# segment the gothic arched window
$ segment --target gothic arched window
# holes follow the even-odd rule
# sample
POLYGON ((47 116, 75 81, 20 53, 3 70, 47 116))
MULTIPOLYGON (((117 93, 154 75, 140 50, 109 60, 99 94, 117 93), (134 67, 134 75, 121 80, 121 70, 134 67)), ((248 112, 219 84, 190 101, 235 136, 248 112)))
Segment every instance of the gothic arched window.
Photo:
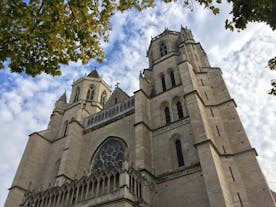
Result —
POLYGON ((165 44, 163 43, 161 43, 160 48, 160 56, 162 57, 167 54, 167 48, 165 44))
POLYGON ((96 153, 92 163, 92 170, 99 172, 103 170, 110 170, 114 168, 121 170, 123 165, 123 163, 126 158, 126 144, 121 140, 117 138, 108 138, 110 139, 106 140, 96 153))
POLYGON ((170 73, 170 77, 172 86, 173 87, 176 85, 175 80, 174 74, 172 70, 170 73))
POLYGON ((87 94, 86 100, 87 98, 87 100, 91 100, 92 101, 94 97, 94 90, 92 86, 91 86, 88 91, 87 94))
POLYGON ((164 111, 165 113, 165 117, 166 123, 170 123, 170 112, 168 107, 166 107, 164 111))
POLYGON ((101 96, 101 102, 100 102, 103 106, 106 102, 106 92, 104 91, 101 96))
POLYGON ((162 73, 161 78, 162 88, 163 92, 166 91, 166 84, 164 75, 162 73))
POLYGON ((79 99, 80 92, 80 88, 78 87, 77 87, 74 99, 74 102, 77 102, 79 99))
POLYGON ((184 166, 184 160, 183 155, 182 148, 180 140, 176 140, 175 144, 177 157, 178 163, 178 165, 179 167, 184 166))
POLYGON ((184 117, 181 103, 178 101, 176 105, 177 107, 177 111, 179 119, 180 119, 184 117))

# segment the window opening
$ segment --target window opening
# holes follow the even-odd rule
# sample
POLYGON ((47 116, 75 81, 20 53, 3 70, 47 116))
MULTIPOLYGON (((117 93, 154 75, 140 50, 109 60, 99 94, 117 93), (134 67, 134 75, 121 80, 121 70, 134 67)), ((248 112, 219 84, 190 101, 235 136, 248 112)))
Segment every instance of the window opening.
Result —
POLYGON ((206 92, 204 92, 206 97, 206 100, 208 100, 208 97, 206 92))
POLYGON ((122 166, 125 159, 125 154, 126 148, 125 144, 121 141, 117 139, 112 138, 107 140, 99 150, 96 155, 94 159, 92 169, 98 171, 98 172, 106 169, 110 170, 114 168, 121 169, 122 169, 122 166))
POLYGON ((210 108, 210 111, 213 118, 214 116, 214 114, 212 108, 210 108))
POLYGON ((182 107, 180 102, 178 101, 176 105, 177 105, 177 110, 179 119, 183 118, 184 117, 182 107))
POLYGON ((234 178, 233 172, 230 166, 229 169, 229 170, 231 174, 232 180, 235 181, 235 176, 234 178))
POLYGON ((217 131, 218 135, 219 136, 220 136, 220 132, 218 126, 216 126, 217 131))
POLYGON ((184 160, 183 156, 181 143, 180 140, 176 140, 175 145, 176 145, 176 149, 178 164, 179 167, 184 166, 184 160))
POLYGON ((160 48, 160 53, 161 57, 162 57, 167 54, 167 48, 165 44, 163 43, 161 43, 160 48))
POLYGON ((171 71, 170 74, 171 81, 172 87, 175 87, 176 86, 175 79, 173 71, 171 71))
POLYGON ((166 107, 165 110, 165 115, 166 123, 170 123, 170 112, 168 107, 166 107))
POLYGON ((162 73, 161 78, 162 86, 163 92, 166 91, 166 84, 164 75, 162 73))
POLYGON ((90 87, 87 93, 87 97, 86 98, 87 100, 91 100, 92 101, 94 97, 94 91, 92 87, 90 87))
POLYGON ((100 102, 103 106, 106 102, 106 92, 104 91, 101 96, 101 102, 100 102))
POLYGON ((224 145, 222 145, 223 151, 226 155, 226 150, 224 145))
POLYGON ((81 88, 77 87, 76 92, 74 99, 74 102, 77 102, 79 99, 80 89, 81 88))
POLYGON ((237 194, 241 207, 243 207, 243 203, 241 197, 240 198, 240 193, 238 192, 237 194))
POLYGON ((66 136, 67 135, 68 127, 68 122, 67 120, 64 124, 64 131, 63 136, 66 136))

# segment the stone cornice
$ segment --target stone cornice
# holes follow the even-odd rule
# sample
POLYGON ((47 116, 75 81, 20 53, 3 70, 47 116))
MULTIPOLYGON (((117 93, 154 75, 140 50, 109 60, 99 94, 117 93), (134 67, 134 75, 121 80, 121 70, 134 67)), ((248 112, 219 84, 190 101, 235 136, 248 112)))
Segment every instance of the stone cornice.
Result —
POLYGON ((197 90, 194 90, 189 92, 185 94, 184 95, 184 99, 187 95, 188 96, 192 94, 195 94, 199 99, 204 106, 207 107, 214 107, 222 105, 227 103, 231 102, 235 103, 234 104, 236 108, 237 106, 234 99, 232 98, 215 104, 206 104, 204 100, 203 100, 201 96, 198 92, 197 90))
POLYGON ((140 89, 136 91, 135 90, 134 94, 141 92, 149 99, 151 99, 151 97, 147 95, 145 91, 142 89, 140 89))
POLYGON ((257 152, 255 148, 250 148, 233 153, 223 153, 225 154, 220 153, 218 149, 211 139, 207 138, 207 139, 194 144, 194 145, 197 149, 197 146, 206 144, 210 144, 212 147, 220 157, 228 157, 235 156, 249 152, 254 152, 256 156, 258 156, 257 152))
POLYGON ((170 58, 174 56, 179 56, 180 53, 177 51, 172 51, 166 54, 166 55, 155 60, 151 66, 152 69, 155 65, 157 65, 162 62, 165 61, 165 60, 170 58))
POLYGON ((181 121, 186 121, 189 116, 186 116, 181 119, 176 120, 172 122, 168 123, 167 124, 160 127, 158 127, 154 129, 151 128, 148 124, 143 121, 140 121, 136 123, 133 125, 134 127, 142 124, 143 125, 150 131, 153 132, 158 130, 169 126, 181 121))
POLYGON ((35 132, 29 135, 29 137, 30 137, 34 135, 37 135, 44 140, 50 143, 53 143, 53 141, 49 140, 48 139, 37 132, 35 132))
POLYGON ((69 181, 73 181, 74 180, 70 178, 64 174, 60 174, 56 176, 56 178, 63 177, 66 179, 71 180, 69 181))
MULTIPOLYGON (((197 96, 206 108, 207 107, 214 107, 222 105, 227 103, 232 102, 234 103, 235 107, 237 107, 237 105, 234 99, 233 98, 214 104, 206 104, 205 102, 199 93, 198 90, 194 90, 184 94, 184 99, 187 95, 188 96, 192 94, 196 94, 197 96)), ((169 89, 164 92, 157 94, 152 97, 150 97, 145 93, 143 89, 140 89, 134 92, 134 94, 137 93, 142 92, 148 99, 152 99, 163 94, 168 91, 176 88, 182 85, 180 84, 179 84, 174 87, 169 89)))
POLYGON ((149 124, 147 124, 143 121, 139 121, 141 122, 138 122, 132 125, 135 127, 142 124, 143 125, 150 131, 154 131, 147 125, 149 124))
POLYGON ((183 176, 191 174, 198 172, 201 172, 201 167, 199 162, 189 166, 181 167, 172 171, 164 173, 159 175, 155 175, 150 172, 150 171, 144 168, 139 170, 141 171, 139 172, 144 172, 154 179, 158 184, 164 182, 178 178, 179 176, 183 176))
POLYGON ((13 186, 11 186, 8 190, 10 191, 16 188, 22 191, 26 192, 28 190, 20 186, 16 185, 13 186))

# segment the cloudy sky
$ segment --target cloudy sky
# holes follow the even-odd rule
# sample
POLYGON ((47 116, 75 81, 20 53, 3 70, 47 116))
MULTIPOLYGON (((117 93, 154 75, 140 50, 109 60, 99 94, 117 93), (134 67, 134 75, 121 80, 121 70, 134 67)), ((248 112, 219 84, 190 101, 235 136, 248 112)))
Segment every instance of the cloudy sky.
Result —
POLYGON ((123 13, 117 13, 112 20, 113 30, 110 37, 110 42, 104 46, 107 56, 105 62, 101 65, 93 61, 84 66, 79 63, 73 63, 68 66, 63 66, 63 76, 54 78, 47 75, 41 75, 35 78, 28 77, 23 74, 10 73, 8 69, 0 71, 0 137, 1 141, 0 150, 0 206, 3 206, 10 186, 27 141, 29 134, 46 128, 55 100, 66 90, 69 96, 72 82, 90 71, 95 67, 108 83, 115 85, 118 81, 122 89, 126 90, 129 94, 138 89, 138 76, 140 71, 147 67, 146 51, 151 38, 162 32, 166 27, 172 30, 179 31, 181 25, 191 28, 196 40, 200 42, 207 53, 212 66, 217 66, 221 68, 227 85, 232 96, 236 101, 240 116, 252 145, 256 148, 259 154, 258 159, 269 184, 272 189, 276 192, 276 167, 275 163, 276 157, 276 97, 269 96, 267 92, 270 87, 270 80, 276 77, 276 72, 272 72, 265 68, 268 59, 275 56, 276 46, 276 33, 264 24, 250 24, 246 30, 241 32, 232 32, 224 30, 224 21, 229 12, 229 6, 224 4, 221 8, 221 14, 214 16, 208 11, 202 9, 195 5, 193 14, 178 3, 158 3, 155 8, 149 9, 141 13, 130 11, 123 13))

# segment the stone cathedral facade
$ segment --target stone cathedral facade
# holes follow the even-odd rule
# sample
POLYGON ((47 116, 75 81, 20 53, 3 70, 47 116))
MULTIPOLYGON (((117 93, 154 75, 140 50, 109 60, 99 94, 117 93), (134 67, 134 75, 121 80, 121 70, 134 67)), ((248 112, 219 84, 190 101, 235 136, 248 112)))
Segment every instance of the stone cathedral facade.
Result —
POLYGON ((67 102, 65 93, 57 100, 47 129, 30 135, 29 140, 8 195, 5 207, 134 207, 275 207, 274 200, 256 159, 257 152, 250 144, 235 108, 236 104, 229 94, 223 79, 221 69, 210 66, 206 54, 199 43, 195 42, 190 30, 182 27, 180 32, 167 30, 152 39, 147 52, 150 66, 139 75, 140 89, 130 97, 117 86, 112 93, 110 86, 101 78, 96 70, 74 82, 69 102, 67 102))

